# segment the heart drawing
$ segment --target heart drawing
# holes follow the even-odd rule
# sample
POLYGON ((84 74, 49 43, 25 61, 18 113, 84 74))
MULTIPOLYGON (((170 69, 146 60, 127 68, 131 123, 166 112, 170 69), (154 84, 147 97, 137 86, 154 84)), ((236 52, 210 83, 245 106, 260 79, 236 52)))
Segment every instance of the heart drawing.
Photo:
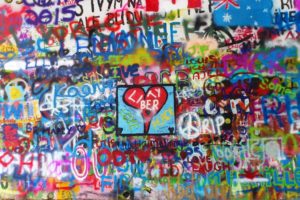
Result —
POLYGON ((142 87, 138 87, 130 88, 126 90, 123 97, 123 101, 128 105, 140 111, 142 116, 144 120, 144 133, 148 133, 151 121, 154 116, 158 114, 166 102, 168 97, 168 94, 165 88, 160 86, 151 86, 145 93, 144 89, 142 87))

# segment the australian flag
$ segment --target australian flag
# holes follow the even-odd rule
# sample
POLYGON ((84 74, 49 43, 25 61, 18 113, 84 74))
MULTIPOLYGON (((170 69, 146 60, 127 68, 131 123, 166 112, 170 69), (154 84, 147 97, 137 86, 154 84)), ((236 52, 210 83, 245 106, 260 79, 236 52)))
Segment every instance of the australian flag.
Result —
POLYGON ((213 19, 216 25, 221 26, 237 26, 268 27, 272 27, 273 22, 272 21, 272 7, 273 5, 272 0, 212 0, 214 9, 213 14, 213 19))

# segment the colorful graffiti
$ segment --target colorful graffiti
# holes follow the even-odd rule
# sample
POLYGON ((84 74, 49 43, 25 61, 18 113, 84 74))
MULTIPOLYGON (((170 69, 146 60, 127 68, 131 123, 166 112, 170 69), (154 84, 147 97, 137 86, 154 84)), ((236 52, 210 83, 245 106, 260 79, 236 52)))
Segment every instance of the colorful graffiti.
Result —
POLYGON ((295 0, 87 0, 2 0, 0 6, 0 199, 91 199, 95 200, 108 199, 211 199, 300 199, 300 95, 300 55, 300 2, 295 0))

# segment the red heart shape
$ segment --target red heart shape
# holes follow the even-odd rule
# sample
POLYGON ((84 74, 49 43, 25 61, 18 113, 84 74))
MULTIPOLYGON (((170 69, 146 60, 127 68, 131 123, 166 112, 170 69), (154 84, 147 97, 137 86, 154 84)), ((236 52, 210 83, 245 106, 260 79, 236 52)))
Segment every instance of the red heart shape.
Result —
POLYGON ((146 151, 141 150, 137 150, 136 153, 136 155, 140 161, 141 160, 144 164, 150 157, 150 153, 151 154, 150 150, 144 150, 146 151))
POLYGON ((141 111, 141 115, 143 116, 144 122, 144 132, 148 134, 150 123, 153 117, 159 112, 166 102, 168 95, 168 94, 165 88, 161 86, 150 86, 146 93, 142 87, 136 87, 127 89, 124 94, 123 99, 126 104, 141 111))
POLYGON ((180 154, 181 159, 183 160, 187 157, 187 153, 185 151, 181 151, 180 154))
POLYGON ((4 40, 4 39, 12 34, 12 32, 18 33, 21 28, 22 24, 22 16, 25 12, 25 9, 27 8, 23 7, 20 11, 14 11, 11 6, 9 6, 3 5, 5 6, 1 6, 0 9, 2 11, 0 14, 0 21, 4 23, 3 24, 1 27, 2 27, 0 31, 0 40, 4 40))

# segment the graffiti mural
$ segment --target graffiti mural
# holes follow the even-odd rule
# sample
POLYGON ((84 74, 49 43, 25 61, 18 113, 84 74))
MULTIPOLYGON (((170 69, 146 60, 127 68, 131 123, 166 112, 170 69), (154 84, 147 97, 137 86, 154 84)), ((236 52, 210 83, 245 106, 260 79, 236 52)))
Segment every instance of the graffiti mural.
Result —
POLYGON ((300 199, 300 36, 300 1, 296 0, 50 0, 46 1, 30 0, 0 0, 0 199, 65 200, 155 199, 182 200, 218 199, 227 200, 237 199, 262 200, 300 199))

